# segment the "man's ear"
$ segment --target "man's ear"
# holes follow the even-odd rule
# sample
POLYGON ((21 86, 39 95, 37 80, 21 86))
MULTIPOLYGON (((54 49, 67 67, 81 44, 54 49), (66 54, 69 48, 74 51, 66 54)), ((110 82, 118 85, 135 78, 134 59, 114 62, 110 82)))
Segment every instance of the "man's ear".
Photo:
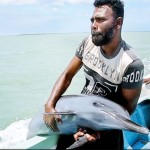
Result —
POLYGON ((120 29, 122 26, 123 22, 123 18, 122 17, 118 17, 116 20, 116 28, 120 29))

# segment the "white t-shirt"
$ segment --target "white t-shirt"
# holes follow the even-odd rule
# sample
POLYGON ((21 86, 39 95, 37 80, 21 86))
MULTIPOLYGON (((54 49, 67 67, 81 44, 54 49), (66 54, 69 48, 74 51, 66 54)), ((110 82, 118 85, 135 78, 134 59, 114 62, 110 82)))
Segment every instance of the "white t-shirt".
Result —
POLYGON ((82 60, 83 64, 86 81, 86 83, 82 91, 82 93, 87 94, 94 94, 106 97, 113 100, 114 101, 119 102, 118 98, 119 99, 122 98, 121 89, 122 88, 129 89, 133 89, 141 86, 143 80, 144 66, 142 62, 137 56, 136 52, 128 45, 122 40, 114 54, 110 57, 104 54, 102 50, 99 46, 95 46, 92 41, 92 37, 90 35, 88 38, 84 39, 80 45, 79 46, 76 52, 76 56, 82 60))

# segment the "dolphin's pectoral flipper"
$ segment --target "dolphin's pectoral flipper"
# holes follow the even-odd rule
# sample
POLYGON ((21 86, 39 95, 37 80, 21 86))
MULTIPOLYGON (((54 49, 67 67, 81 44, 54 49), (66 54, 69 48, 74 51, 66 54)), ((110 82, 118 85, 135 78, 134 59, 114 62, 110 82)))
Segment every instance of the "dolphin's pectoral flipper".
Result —
POLYGON ((78 137, 80 138, 71 145, 66 149, 73 149, 81 146, 88 142, 88 141, 85 135, 81 137, 78 137))

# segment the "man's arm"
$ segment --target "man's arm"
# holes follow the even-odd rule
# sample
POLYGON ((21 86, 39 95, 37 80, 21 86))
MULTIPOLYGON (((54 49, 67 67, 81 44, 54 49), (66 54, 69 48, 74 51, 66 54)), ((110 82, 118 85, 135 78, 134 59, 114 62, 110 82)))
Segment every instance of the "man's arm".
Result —
MULTIPOLYGON (((45 105, 45 111, 46 113, 51 112, 56 112, 55 107, 56 104, 58 100, 61 96, 66 90, 69 86, 72 80, 72 79, 78 71, 82 66, 82 60, 75 56, 73 58, 67 67, 61 75, 57 80, 48 99, 48 100, 45 105)), ((44 118, 45 123, 51 127, 53 131, 58 131, 58 129, 56 125, 56 121, 59 122, 61 122, 61 119, 57 116, 44 115, 44 116, 43 120, 44 118)))
POLYGON ((144 66, 142 62, 140 61, 142 60, 137 59, 137 60, 133 62, 130 64, 125 72, 124 77, 123 75, 122 89, 123 103, 122 105, 126 108, 130 115, 133 113, 137 105, 138 99, 139 99, 142 87, 143 79, 144 70, 144 66))
POLYGON ((124 100, 124 104, 123 105, 128 112, 129 112, 130 116, 134 111, 137 105, 138 100, 140 96, 142 85, 141 87, 134 89, 122 89, 122 93, 124 100))

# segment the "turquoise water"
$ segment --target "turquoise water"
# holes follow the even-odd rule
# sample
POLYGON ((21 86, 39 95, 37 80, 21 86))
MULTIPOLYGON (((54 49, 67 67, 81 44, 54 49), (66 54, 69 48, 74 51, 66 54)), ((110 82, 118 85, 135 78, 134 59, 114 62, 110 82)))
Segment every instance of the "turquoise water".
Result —
MULTIPOLYGON (((22 119, 27 119, 33 116, 39 107, 42 107, 47 100, 51 90, 56 80, 66 66, 69 62, 74 54, 78 46, 82 39, 88 35, 88 33, 74 33, 72 34, 59 34, 29 35, 7 36, 0 36, 0 95, 0 130, 4 129, 12 123, 18 121, 22 119)), ((150 45, 149 41, 150 37, 150 32, 123 32, 123 39, 129 44, 136 49, 137 52, 143 61, 145 65, 145 75, 150 73, 150 45)), ((80 71, 75 78, 72 83, 66 94, 79 94, 81 90, 84 83, 83 71, 80 71)))

